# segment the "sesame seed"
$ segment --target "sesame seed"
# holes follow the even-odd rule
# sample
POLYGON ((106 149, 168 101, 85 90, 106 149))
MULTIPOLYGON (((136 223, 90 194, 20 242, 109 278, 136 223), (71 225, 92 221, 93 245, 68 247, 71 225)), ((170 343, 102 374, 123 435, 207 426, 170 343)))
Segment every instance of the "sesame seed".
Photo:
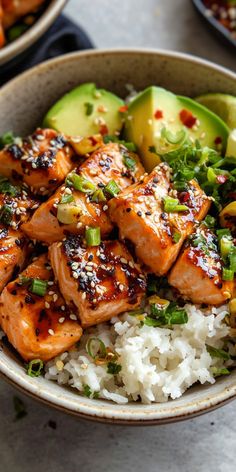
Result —
POLYGON ((127 264, 128 261, 124 258, 123 257, 120 259, 121 263, 127 264))
POLYGON ((39 191, 40 190, 42 192, 43 192, 47 189, 44 187, 40 187, 39 191))
POLYGON ((89 277, 93 277, 95 275, 91 272, 88 272, 87 275, 89 277))
POLYGON ((56 363, 56 366, 58 371, 62 371, 64 367, 64 363, 60 360, 59 359, 56 363))
POLYGON ((70 317, 71 320, 76 321, 77 321, 77 316, 75 314, 71 314, 70 317))
POLYGON ((83 226, 82 222, 78 222, 76 226, 77 228, 81 228, 83 226))
POLYGON ((132 269, 133 268, 135 267, 133 262, 131 261, 129 261, 129 265, 132 269))
POLYGON ((85 300, 86 298, 86 292, 83 292, 82 295, 82 299, 85 300))
POLYGON ((82 365, 81 363, 81 368, 85 370, 88 368, 88 364, 83 363, 82 365))
POLYGON ((58 300, 58 296, 59 295, 55 294, 53 296, 53 302, 56 302, 58 300))
POLYGON ((103 211, 106 211, 108 209, 108 205, 104 205, 103 207, 103 211))
POLYGON ((73 262, 71 266, 73 270, 74 270, 78 269, 79 265, 77 262, 73 262))
POLYGON ((119 284, 119 287, 120 291, 123 291, 125 287, 124 286, 123 284, 119 284))
POLYGON ((63 304, 61 307, 62 312, 63 311, 65 311, 65 306, 63 304))
POLYGON ((36 140, 41 141, 45 140, 44 139, 44 136, 42 135, 36 135, 36 140))
POLYGON ((50 308, 50 304, 47 302, 45 302, 45 308, 49 309, 50 308))
POLYGON ((65 320, 65 317, 60 317, 62 318, 58 318, 60 319, 58 320, 61 325, 65 320))
POLYGON ((36 163, 33 162, 32 164, 32 168, 37 168, 37 167, 36 163))
POLYGON ((55 283, 52 281, 48 281, 48 285, 51 286, 55 283))
POLYGON ((55 334, 54 330, 50 328, 49 330, 48 328, 48 332, 50 335, 54 335, 55 334))
POLYGON ((79 276, 77 272, 73 271, 72 274, 73 278, 78 279, 79 276))
POLYGON ((53 291, 49 291, 48 293, 49 295, 53 295, 55 293, 53 291))
POLYGON ((72 193, 71 189, 67 187, 65 190, 65 193, 69 195, 69 194, 73 194, 72 193))

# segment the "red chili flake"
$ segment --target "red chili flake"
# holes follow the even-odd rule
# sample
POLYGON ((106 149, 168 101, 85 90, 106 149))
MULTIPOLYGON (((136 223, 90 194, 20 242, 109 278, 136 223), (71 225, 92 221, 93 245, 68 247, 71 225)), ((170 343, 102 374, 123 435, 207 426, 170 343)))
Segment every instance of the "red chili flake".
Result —
POLYGON ((106 124, 101 124, 103 125, 100 125, 99 131, 102 136, 106 135, 107 133, 108 135, 108 128, 106 124))
POLYGON ((163 111, 159 109, 158 108, 154 114, 155 119, 159 119, 163 118, 163 111))
POLYGON ((225 175, 221 174, 217 176, 216 179, 219 184, 224 184, 228 179, 229 178, 225 175))
POLYGON ((179 199, 181 203, 185 203, 185 202, 189 201, 190 197, 190 196, 189 192, 181 192, 181 195, 180 193, 179 199))
POLYGON ((119 110, 120 113, 124 113, 127 112, 128 108, 128 105, 124 105, 120 107, 119 110))
POLYGON ((186 126, 186 127, 191 128, 196 124, 197 120, 197 118, 188 110, 184 109, 182 110, 181 110, 179 114, 181 122, 186 126))
POLYGON ((217 136, 214 141, 215 144, 217 145, 222 144, 222 138, 219 136, 217 136))
POLYGON ((92 146, 96 145, 99 141, 93 136, 90 136, 89 139, 92 146))

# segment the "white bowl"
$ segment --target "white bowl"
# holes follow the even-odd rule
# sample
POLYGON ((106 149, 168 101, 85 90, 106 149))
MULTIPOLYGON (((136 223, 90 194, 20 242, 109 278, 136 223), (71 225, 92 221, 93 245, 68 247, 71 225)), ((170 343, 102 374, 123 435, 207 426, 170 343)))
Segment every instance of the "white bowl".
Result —
MULTIPOLYGON (((152 84, 158 84, 178 93, 193 96, 208 92, 222 92, 236 95, 236 74, 216 65, 195 57, 173 52, 136 49, 138 50, 121 50, 91 51, 67 55, 44 63, 26 72, 2 87, 0 95, 0 134, 11 129, 18 135, 27 134, 40 124, 46 111, 60 96, 76 85, 88 81, 95 81, 98 86, 107 88, 123 96, 127 93, 126 84, 131 82, 137 90, 152 84)), ((50 405, 72 414, 94 420, 130 424, 158 424, 181 420, 204 413, 220 406, 236 397, 236 370, 229 376, 222 377, 213 385, 202 386, 198 385, 190 389, 179 399, 161 404, 144 405, 139 403, 119 405, 106 401, 84 398, 75 391, 60 386, 43 378, 32 378, 27 376, 23 364, 13 350, 3 344, 0 356, 0 371, 3 377, 28 394, 50 405)))

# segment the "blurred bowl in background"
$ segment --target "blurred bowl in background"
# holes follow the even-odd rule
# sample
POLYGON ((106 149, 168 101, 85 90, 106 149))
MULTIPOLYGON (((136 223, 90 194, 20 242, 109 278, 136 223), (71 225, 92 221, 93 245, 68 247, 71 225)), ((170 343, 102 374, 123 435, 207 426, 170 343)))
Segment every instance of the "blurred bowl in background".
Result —
POLYGON ((67 2, 67 0, 52 0, 42 14, 34 24, 23 34, 18 38, 10 43, 6 44, 0 51, 0 66, 7 63, 13 59, 20 55, 24 52, 38 40, 49 28, 59 15, 63 8, 67 2))

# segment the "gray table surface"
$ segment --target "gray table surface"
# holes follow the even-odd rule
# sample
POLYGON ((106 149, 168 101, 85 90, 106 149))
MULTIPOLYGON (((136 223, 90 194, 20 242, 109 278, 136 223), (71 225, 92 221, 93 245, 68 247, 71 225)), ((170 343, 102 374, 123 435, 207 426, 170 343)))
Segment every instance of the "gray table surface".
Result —
MULTIPOLYGON (((1 381, 0 386, 0 472, 78 472, 116 472, 120 471, 153 472, 231 472, 235 471, 236 423, 235 402, 207 415, 182 423, 157 427, 142 427, 136 428, 96 424, 78 420, 50 409, 18 394, 24 401, 28 412, 27 416, 18 422, 14 422, 13 395, 17 392, 1 381), (50 421, 56 422, 57 428, 52 430, 50 421)), ((71 0, 66 8, 66 13, 87 30, 98 47, 141 46, 166 48, 188 52, 210 59, 236 71, 235 53, 228 50, 204 27, 192 8, 190 0, 103 0, 71 0)))

